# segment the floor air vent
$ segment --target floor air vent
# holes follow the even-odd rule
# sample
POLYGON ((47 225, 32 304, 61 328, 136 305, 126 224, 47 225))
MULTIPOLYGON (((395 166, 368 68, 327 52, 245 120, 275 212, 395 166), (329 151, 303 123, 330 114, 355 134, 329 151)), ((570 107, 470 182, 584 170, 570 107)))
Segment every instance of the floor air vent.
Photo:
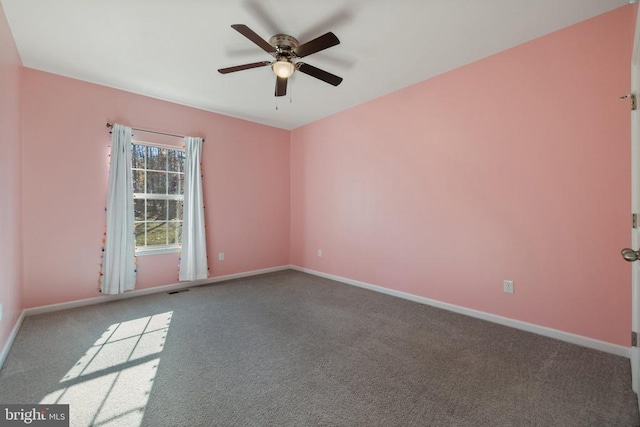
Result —
POLYGON ((188 290, 190 289, 183 289, 181 290, 177 290, 169 292, 167 293, 170 295, 186 292, 190 291, 188 290))

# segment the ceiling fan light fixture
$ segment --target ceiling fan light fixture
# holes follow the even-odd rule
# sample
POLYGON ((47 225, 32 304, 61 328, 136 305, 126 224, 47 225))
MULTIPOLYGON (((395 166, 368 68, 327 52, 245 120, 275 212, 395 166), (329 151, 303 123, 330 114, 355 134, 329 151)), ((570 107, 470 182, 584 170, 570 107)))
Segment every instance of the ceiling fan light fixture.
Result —
POLYGON ((295 70, 295 67, 293 63, 285 60, 278 60, 273 62, 272 67, 273 72, 279 77, 283 78, 287 78, 291 76, 295 70))

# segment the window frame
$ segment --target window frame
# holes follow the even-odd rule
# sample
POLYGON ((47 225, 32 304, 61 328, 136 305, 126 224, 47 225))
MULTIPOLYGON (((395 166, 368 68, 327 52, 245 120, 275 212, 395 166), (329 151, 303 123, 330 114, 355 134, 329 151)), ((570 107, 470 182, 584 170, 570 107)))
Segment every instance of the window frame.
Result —
MULTIPOLYGON (((135 253, 138 256, 181 252, 182 248, 182 242, 174 244, 156 245, 139 247, 136 242, 135 253)), ((136 193, 134 187, 133 191, 134 211, 135 209, 135 201, 140 199, 147 200, 174 200, 183 205, 184 201, 184 186, 182 189, 182 194, 166 194, 146 193, 147 188, 145 184, 145 193, 136 193)), ((133 157, 134 145, 177 151, 185 153, 185 147, 161 144, 151 142, 136 140, 132 140, 132 159, 133 157)), ((169 173, 185 174, 184 162, 180 171, 169 171, 168 161, 164 171, 147 168, 148 155, 145 155, 145 163, 144 168, 135 168, 132 161, 131 167, 132 177, 135 170, 139 170, 157 172, 165 172, 168 178, 169 173)), ((150 222, 178 223, 182 226, 184 219, 184 211, 181 211, 182 216, 180 220, 152 221, 150 222)), ((146 218, 146 210, 145 213, 145 221, 139 221, 134 218, 134 224, 145 223, 149 222, 146 218)))

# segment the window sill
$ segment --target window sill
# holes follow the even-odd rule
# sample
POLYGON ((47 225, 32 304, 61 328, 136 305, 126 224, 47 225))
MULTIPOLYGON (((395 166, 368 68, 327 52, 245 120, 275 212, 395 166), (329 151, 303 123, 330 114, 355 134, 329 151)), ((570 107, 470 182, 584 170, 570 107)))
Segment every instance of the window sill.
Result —
POLYGON ((150 248, 138 249, 134 252, 136 256, 141 256, 154 255, 172 253, 177 253, 181 251, 181 247, 178 246, 174 247, 166 247, 150 248))

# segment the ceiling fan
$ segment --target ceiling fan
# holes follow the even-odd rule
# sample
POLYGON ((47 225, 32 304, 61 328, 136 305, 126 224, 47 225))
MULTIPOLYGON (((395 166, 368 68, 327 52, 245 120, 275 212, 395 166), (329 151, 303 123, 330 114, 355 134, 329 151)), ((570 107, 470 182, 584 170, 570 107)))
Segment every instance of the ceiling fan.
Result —
POLYGON ((276 76, 275 97, 286 96, 288 78, 297 70, 337 87, 342 82, 343 78, 303 62, 293 62, 296 60, 336 45, 340 43, 339 39, 331 32, 327 33, 301 45, 294 37, 284 34, 277 34, 271 37, 267 42, 247 26, 242 24, 235 24, 230 26, 276 59, 272 61, 264 61, 223 68, 218 70, 221 74, 225 74, 270 65, 276 76))

